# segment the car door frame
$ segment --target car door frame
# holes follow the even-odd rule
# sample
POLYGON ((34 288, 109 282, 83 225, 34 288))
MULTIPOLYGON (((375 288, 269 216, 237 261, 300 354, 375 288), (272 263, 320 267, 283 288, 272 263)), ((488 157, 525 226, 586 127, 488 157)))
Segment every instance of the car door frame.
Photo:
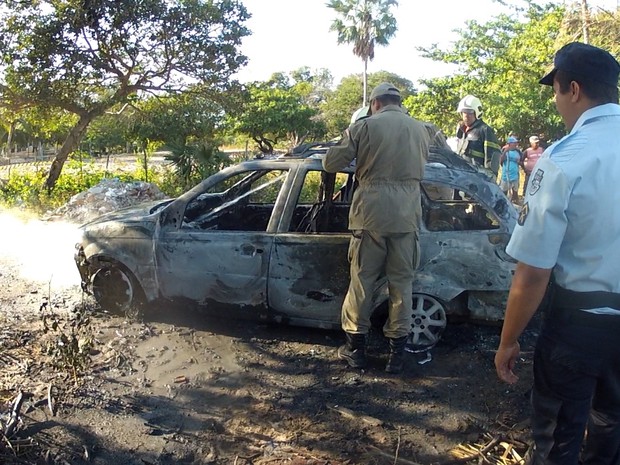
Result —
POLYGON ((162 297, 173 300, 187 299, 195 303, 220 310, 226 309, 253 317, 260 317, 267 314, 267 279, 272 245, 279 221, 294 174, 288 164, 270 161, 243 163, 226 169, 202 182, 169 205, 157 225, 154 246, 158 283, 162 297), (241 231, 193 230, 183 225, 183 214, 190 201, 222 181, 242 173, 258 170, 285 170, 289 172, 277 196, 266 231, 241 231), (198 240, 202 246, 197 250, 191 247, 198 240))

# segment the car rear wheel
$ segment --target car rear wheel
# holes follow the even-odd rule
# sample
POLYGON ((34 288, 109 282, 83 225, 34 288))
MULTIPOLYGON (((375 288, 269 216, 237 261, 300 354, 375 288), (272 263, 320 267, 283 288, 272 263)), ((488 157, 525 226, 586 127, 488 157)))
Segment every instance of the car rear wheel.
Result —
POLYGON ((104 309, 113 313, 124 314, 130 314, 138 307, 141 302, 142 290, 131 272, 122 265, 114 263, 101 262, 99 269, 93 273, 90 281, 93 296, 99 305, 104 309))
POLYGON ((443 332, 447 324, 446 310, 444 305, 441 301, 430 295, 413 293, 413 312, 412 317, 411 332, 407 340, 406 351, 414 353, 423 352, 428 350, 435 346, 440 339, 443 332))

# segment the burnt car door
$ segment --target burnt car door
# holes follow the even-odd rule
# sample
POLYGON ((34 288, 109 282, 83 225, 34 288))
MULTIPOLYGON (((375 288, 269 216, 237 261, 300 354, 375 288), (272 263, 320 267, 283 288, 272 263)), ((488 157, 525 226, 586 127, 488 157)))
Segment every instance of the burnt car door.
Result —
POLYGON ((189 198, 184 200, 176 207, 179 211, 162 216, 161 228, 155 246, 160 293, 165 297, 174 299, 185 298, 201 304, 222 304, 246 311, 250 308, 266 308, 268 266, 274 234, 275 218, 279 218, 279 205, 284 201, 281 193, 288 177, 288 169, 254 169, 246 170, 237 170, 210 187, 208 181, 203 189, 193 189, 189 198))
POLYGON ((349 265, 347 257, 350 234, 348 230, 348 215, 353 187, 353 174, 344 172, 335 174, 326 173, 318 169, 299 170, 293 184, 285 214, 281 217, 280 232, 274 242, 269 273, 269 305, 281 320, 294 324, 330 328, 339 327, 341 305, 349 284, 349 265))
MULTIPOLYGON (((465 291, 470 295, 476 292, 486 293, 497 292, 505 293, 510 286, 515 263, 504 251, 514 226, 514 208, 494 184, 450 177, 449 171, 444 168, 444 179, 432 178, 422 183, 422 199, 423 217, 420 234, 421 258, 414 284, 414 292, 432 295, 448 301, 465 291)), ((496 319, 500 317, 489 315, 490 319, 496 319)))

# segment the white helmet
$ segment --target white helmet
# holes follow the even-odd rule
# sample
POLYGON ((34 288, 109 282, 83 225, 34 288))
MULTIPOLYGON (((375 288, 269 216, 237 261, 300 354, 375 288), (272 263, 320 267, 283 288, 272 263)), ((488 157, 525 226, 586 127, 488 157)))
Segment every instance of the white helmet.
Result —
POLYGON ((363 106, 354 112, 351 117, 350 125, 352 125, 357 121, 362 118, 368 116, 369 108, 370 110, 369 106, 363 106))
POLYGON ((467 95, 461 99, 458 105, 457 112, 460 113, 466 110, 471 110, 475 112, 476 118, 479 118, 482 114, 482 108, 481 101, 476 97, 472 95, 467 95))

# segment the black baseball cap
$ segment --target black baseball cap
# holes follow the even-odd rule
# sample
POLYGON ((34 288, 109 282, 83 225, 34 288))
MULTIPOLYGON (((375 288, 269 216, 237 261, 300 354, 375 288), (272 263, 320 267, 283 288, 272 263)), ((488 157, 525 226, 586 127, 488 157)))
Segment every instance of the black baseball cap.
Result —
POLYGON ((559 70, 566 71, 589 80, 597 81, 601 83, 614 86, 618 86, 618 79, 620 71, 620 65, 616 59, 608 52, 600 48, 591 45, 578 42, 573 42, 564 46, 556 52, 554 59, 554 68, 539 81, 540 84, 552 86, 555 74, 559 70))

